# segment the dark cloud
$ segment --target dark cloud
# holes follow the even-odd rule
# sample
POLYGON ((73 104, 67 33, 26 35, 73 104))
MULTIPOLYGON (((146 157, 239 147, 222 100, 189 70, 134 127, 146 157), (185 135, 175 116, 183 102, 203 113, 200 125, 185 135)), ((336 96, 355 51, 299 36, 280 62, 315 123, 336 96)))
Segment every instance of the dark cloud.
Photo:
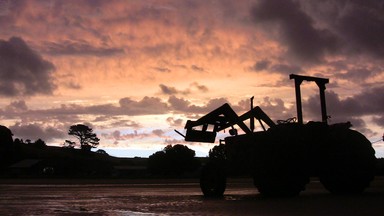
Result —
POLYGON ((203 67, 200 67, 196 65, 192 65, 191 68, 193 71, 202 72, 204 72, 205 71, 203 67))
POLYGON ((121 132, 117 130, 116 130, 112 132, 111 135, 115 140, 121 140, 121 132))
POLYGON ((172 127, 178 127, 182 126, 183 120, 179 118, 180 119, 176 119, 172 117, 168 117, 166 120, 168 124, 172 127))
POLYGON ((142 125, 140 123, 133 121, 125 119, 119 119, 121 120, 114 121, 112 122, 108 125, 105 126, 112 127, 122 127, 135 128, 137 129, 141 127, 142 125))
POLYGON ((131 132, 122 134, 119 130, 115 130, 115 131, 108 133, 102 133, 101 136, 102 137, 106 139, 109 139, 114 140, 114 144, 118 144, 120 142, 118 141, 123 141, 135 139, 141 139, 155 135, 156 135, 155 133, 159 133, 158 131, 154 133, 151 133, 140 132, 136 130, 135 130, 131 132))
POLYGON ((369 79, 376 76, 381 74, 384 70, 384 67, 379 64, 375 64, 373 60, 371 62, 367 64, 367 62, 356 62, 354 63, 342 61, 336 61, 338 62, 330 63, 329 65, 331 69, 329 70, 337 71, 339 71, 333 75, 337 78, 347 80, 355 83, 359 83, 360 84, 365 82, 369 79))
POLYGON ((369 88, 359 94, 349 97, 345 99, 340 99, 337 94, 331 92, 327 94, 327 97, 331 98, 331 102, 330 106, 334 106, 335 108, 334 112, 338 114, 345 114, 353 116, 370 115, 383 115, 384 111, 383 106, 384 108, 384 86, 379 87, 369 88))
POLYGON ((118 105, 112 104, 105 104, 89 106, 82 106, 73 104, 65 105, 61 105, 61 107, 47 110, 40 110, 44 113, 58 114, 62 115, 63 114, 68 115, 72 114, 79 115, 83 114, 98 115, 108 115, 112 116, 117 115, 125 115, 129 116, 140 115, 163 114, 168 111, 168 107, 166 103, 162 102, 160 98, 152 97, 145 97, 140 100, 136 101, 130 98, 126 97, 119 100, 118 105))
POLYGON ((264 97, 262 101, 255 103, 256 105, 261 107, 264 112, 274 121, 281 120, 285 120, 292 117, 296 116, 296 111, 295 113, 294 107, 290 106, 286 102, 279 98, 276 98, 264 97))
MULTIPOLYGON (((339 97, 339 95, 334 92, 330 91, 326 91, 327 109, 328 115, 332 116, 331 117, 331 122, 333 123, 351 121, 355 127, 360 127, 359 130, 364 131, 369 131, 361 117, 368 116, 372 116, 375 123, 381 125, 382 116, 384 116, 384 95, 381 93, 384 92, 384 86, 367 89, 360 93, 343 99, 339 97)), ((318 95, 314 95, 302 104, 309 109, 309 114, 312 116, 320 116, 320 103, 318 95)))
POLYGON ((91 115, 109 115, 107 116, 123 115, 130 116, 141 115, 164 114, 168 112, 168 106, 166 102, 162 102, 160 98, 152 97, 145 97, 137 101, 127 97, 119 100, 118 104, 104 104, 87 106, 83 106, 75 104, 63 104, 59 107, 45 110, 37 110, 32 112, 31 114, 42 115, 49 115, 53 116, 60 115, 58 116, 73 115, 82 115, 86 114, 91 115))
POLYGON ((37 53, 33 50, 20 38, 16 37, 12 37, 8 41, 0 40, 0 94, 4 96, 30 96, 40 94, 51 95, 56 87, 54 83, 53 73, 55 69, 53 64, 45 60, 37 53))
POLYGON ((70 89, 78 90, 82 89, 82 87, 79 83, 71 82, 66 82, 68 83, 64 83, 64 86, 70 89))
POLYGON ((215 99, 210 99, 207 103, 203 108, 203 110, 210 111, 211 111, 217 108, 226 103, 229 103, 227 99, 225 98, 213 98, 215 99))
POLYGON ((183 98, 178 98, 175 96, 170 96, 168 102, 171 110, 182 113, 188 113, 205 114, 217 108, 225 103, 228 103, 228 100, 224 98, 218 98, 209 100, 206 104, 202 106, 198 106, 193 104, 189 101, 183 98))
POLYGON ((64 128, 57 128, 49 126, 47 127, 36 123, 26 124, 16 123, 16 124, 9 127, 12 132, 13 133, 15 138, 25 139, 23 140, 29 139, 33 141, 39 139, 41 139, 47 142, 48 142, 54 139, 60 139, 65 138, 66 134, 63 129, 64 128))
POLYGON ((0 16, 4 16, 9 14, 10 12, 10 2, 8 1, 1 0, 0 3, 0 16))
POLYGON ((270 70, 275 71, 279 73, 286 74, 288 75, 289 74, 301 73, 302 71, 301 67, 295 65, 281 64, 276 64, 271 67, 270 70))
POLYGON ((90 56, 94 56, 105 57, 114 56, 122 54, 124 54, 124 50, 122 48, 100 47, 95 46, 85 41, 64 41, 60 43, 51 42, 47 43, 46 43, 44 48, 44 52, 48 53, 51 55, 67 55, 90 56))
POLYGON ((0 116, 4 119, 19 119, 25 122, 46 121, 44 122, 73 124, 75 122, 81 122, 84 115, 93 115, 95 122, 107 121, 109 125, 119 126, 136 127, 141 126, 136 122, 122 119, 122 116, 149 115, 156 114, 164 114, 169 112, 169 107, 166 102, 162 102, 160 98, 150 97, 144 97, 143 99, 135 101, 129 98, 124 98, 120 99, 118 104, 112 104, 110 103, 97 105, 83 106, 75 104, 63 104, 58 107, 43 109, 45 108, 37 109, 29 109, 24 101, 14 101, 2 109, 0 109, 0 116))
POLYGON ((119 141, 123 141, 135 139, 140 139, 144 138, 149 137, 152 135, 148 133, 137 132, 139 131, 135 130, 129 133, 126 133, 122 134, 121 131, 117 130, 116 130, 109 133, 102 133, 101 136, 102 138, 107 139, 114 140, 114 144, 116 145, 119 144, 119 141))
MULTIPOLYGON (((145 4, 138 4, 132 7, 136 10, 129 10, 129 13, 122 14, 121 16, 117 16, 112 18, 108 18, 103 21, 107 24, 121 23, 128 24, 135 26, 145 22, 149 20, 150 21, 156 20, 160 24, 171 26, 175 22, 173 20, 166 18, 173 15, 169 14, 174 10, 174 6, 169 3, 156 4, 152 4, 148 2, 143 3, 145 4)), ((102 6, 104 7, 108 7, 108 3, 104 2, 103 1, 102 6)))
POLYGON ((138 115, 159 114, 163 114, 167 112, 168 110, 168 106, 166 103, 162 102, 160 98, 152 97, 144 97, 143 99, 139 101, 135 101, 129 98, 124 98, 120 99, 119 104, 120 106, 117 111, 127 115, 138 115))
POLYGON ((168 102, 173 110, 185 112, 190 110, 191 103, 189 101, 182 98, 178 98, 175 96, 171 96, 170 98, 169 96, 168 102))
POLYGON ((159 85, 162 94, 168 95, 172 95, 179 94, 186 95, 191 93, 195 90, 199 91, 200 92, 207 92, 209 88, 204 85, 200 85, 200 84, 196 82, 189 84, 189 88, 187 88, 184 90, 179 90, 174 87, 169 86, 162 84, 159 85))
POLYGON ((102 123, 102 125, 98 125, 98 128, 105 129, 105 128, 116 127, 121 127, 136 128, 140 128, 141 126, 140 124, 136 122, 125 118, 120 116, 112 116, 105 114, 107 115, 98 116, 94 118, 93 122, 102 123))
POLYGON ((168 68, 162 67, 154 67, 153 69, 159 72, 168 73, 172 71, 168 68))
POLYGON ((165 132, 163 130, 159 129, 156 129, 152 131, 152 133, 159 137, 162 137, 163 136, 165 132))
MULTIPOLYGON (((114 140, 114 143, 112 144, 116 145, 119 144, 119 141, 123 141, 140 138, 148 137, 149 135, 150 134, 142 133, 141 133, 136 130, 132 131, 134 132, 122 134, 119 130, 116 130, 109 133, 103 133, 102 132, 101 137, 105 139, 114 140)), ((104 145, 106 144, 105 142, 104 145)))
POLYGON ((208 87, 204 85, 200 85, 199 83, 195 82, 191 84, 191 87, 194 87, 198 89, 199 91, 204 92, 208 92, 209 88, 208 90, 208 87))
POLYGON ((384 2, 375 0, 362 1, 358 0, 323 1, 309 0, 259 0, 249 12, 255 24, 266 33, 268 37, 277 42, 286 51, 267 60, 259 60, 253 66, 249 67, 249 71, 279 73, 283 75, 291 73, 301 73, 305 71, 313 71, 311 67, 323 63, 323 69, 318 70, 319 76, 329 76, 359 84, 371 85, 376 77, 380 77, 384 73, 382 58, 384 51, 384 2))
POLYGON ((27 111, 28 109, 27 105, 26 105, 25 101, 21 100, 17 101, 14 101, 10 103, 10 104, 5 107, 5 110, 8 112, 14 112, 14 113, 27 111))
POLYGON ((169 43, 164 42, 164 43, 152 45, 146 45, 142 46, 138 52, 140 52, 144 53, 150 57, 152 58, 156 58, 165 54, 173 53, 172 52, 176 49, 177 51, 177 47, 181 46, 180 45, 176 43, 175 44, 169 43))
POLYGON ((384 53, 384 3, 380 0, 369 0, 365 1, 357 0, 322 1, 310 0, 260 0, 251 10, 251 16, 254 22, 260 26, 265 26, 264 30, 269 33, 270 38, 276 37, 277 41, 288 49, 285 58, 290 59, 291 55, 302 62, 317 63, 323 62, 326 54, 332 54, 340 55, 349 58, 353 56, 359 56, 364 55, 381 59, 384 53))
POLYGON ((384 127, 384 116, 380 116, 382 117, 373 118, 373 121, 378 125, 382 127, 384 127))
MULTIPOLYGON (((168 101, 172 110, 185 114, 192 114, 204 115, 216 109, 226 103, 229 103, 226 98, 218 98, 209 100, 207 103, 201 106, 197 106, 193 104, 189 101, 185 99, 171 96, 168 101)), ((265 97, 262 101, 254 101, 255 106, 260 106, 273 120, 284 119, 282 120, 295 116, 294 107, 287 105, 282 99, 265 97)), ((248 111, 250 107, 250 103, 249 99, 245 99, 247 100, 242 100, 236 104, 231 104, 232 109, 239 115, 240 115, 248 111)), ((175 124, 175 120, 172 118, 168 118, 167 122, 172 125, 175 124)), ((175 126, 183 122, 180 118, 175 126)), ((199 118, 199 116, 194 116, 190 118, 199 118)))
POLYGON ((257 62, 256 62, 254 66, 250 69, 254 71, 259 71, 268 70, 270 66, 271 62, 267 60, 262 60, 257 62))
POLYGON ((384 86, 382 85, 383 86, 370 88, 355 96, 354 97, 356 101, 358 101, 363 108, 362 108, 361 112, 365 114, 369 114, 384 115, 384 108, 383 110, 384 104, 384 93, 383 95, 384 90, 384 86))
POLYGON ((261 0, 251 9, 251 15, 256 24, 267 24, 269 29, 271 24, 278 29, 278 37, 282 40, 284 45, 288 47, 288 54, 296 57, 302 61, 312 63, 317 63, 322 61, 325 54, 336 49, 337 45, 335 36, 331 32, 326 29, 316 29, 314 20, 300 8, 300 4, 291 0, 261 0))
POLYGON ((160 84, 159 86, 161 89, 161 91, 163 94, 170 95, 181 93, 180 91, 173 87, 170 87, 163 84, 160 84))
MULTIPOLYGON (((336 93, 332 91, 326 91, 326 98, 327 110, 328 114, 333 118, 337 118, 350 117, 360 115, 362 115, 363 110, 362 109, 363 107, 361 103, 354 98, 350 97, 342 99, 336 93)), ((320 116, 320 102, 319 95, 312 95, 307 101, 303 103, 303 106, 308 108, 310 115, 315 116, 320 116)))
POLYGON ((281 63, 277 64, 271 64, 273 63, 267 60, 262 60, 257 62, 256 61, 255 65, 249 68, 252 71, 259 72, 263 71, 267 71, 271 73, 276 73, 280 74, 285 75, 300 73, 302 72, 302 68, 296 65, 292 64, 285 64, 281 63))
MULTIPOLYGON (((335 32, 343 43, 346 52, 353 52, 356 54, 367 54, 381 58, 384 53, 384 2, 381 0, 369 0, 365 1, 357 0, 343 0, 339 1, 311 1, 310 6, 311 10, 316 18, 327 24, 331 30, 335 32)), ((303 1, 303 5, 308 4, 303 1)))

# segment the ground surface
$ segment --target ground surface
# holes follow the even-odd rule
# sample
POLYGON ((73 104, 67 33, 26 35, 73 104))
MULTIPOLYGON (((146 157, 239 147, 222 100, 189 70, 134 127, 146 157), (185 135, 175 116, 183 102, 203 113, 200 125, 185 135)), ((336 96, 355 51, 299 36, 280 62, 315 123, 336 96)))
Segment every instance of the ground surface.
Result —
POLYGON ((164 180, 160 181, 154 180, 143 180, 117 181, 100 184, 95 181, 76 183, 63 181, 40 183, 36 181, 20 181, 16 184, 9 184, 9 181, 0 181, 0 215, 123 215, 384 215, 384 178, 376 178, 372 185, 364 194, 356 196, 334 196, 325 191, 318 181, 313 181, 307 186, 307 190, 298 197, 290 198, 265 198, 259 195, 249 179, 230 179, 224 198, 217 199, 207 199, 202 196, 196 180, 164 180))

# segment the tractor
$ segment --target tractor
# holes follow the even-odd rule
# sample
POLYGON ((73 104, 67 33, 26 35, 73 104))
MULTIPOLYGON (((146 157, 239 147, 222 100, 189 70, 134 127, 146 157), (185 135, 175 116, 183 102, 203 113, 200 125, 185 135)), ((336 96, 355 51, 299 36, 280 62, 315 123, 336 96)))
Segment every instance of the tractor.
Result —
POLYGON ((363 134, 351 129, 351 122, 330 124, 326 109, 325 90, 329 79, 291 74, 289 78, 294 80, 295 87, 297 116, 286 120, 274 122, 259 106, 253 107, 253 96, 251 100, 251 109, 240 116, 226 103, 216 109, 196 120, 188 120, 185 126, 186 134, 184 135, 177 131, 187 142, 203 142, 214 143, 218 132, 228 129, 229 135, 220 141, 220 145, 216 146, 211 150, 219 149, 223 150, 219 157, 211 157, 201 170, 200 185, 203 194, 207 197, 214 197, 223 196, 226 188, 226 177, 232 174, 252 176, 254 185, 263 196, 295 196, 304 190, 312 177, 316 177, 329 192, 337 194, 349 194, 362 193, 374 178, 376 161, 375 152, 370 142, 363 134), (311 121, 304 123, 303 119, 300 87, 303 81, 315 82, 319 88, 320 101, 322 121, 311 121), (260 125, 260 131, 255 131, 255 123, 256 119, 260 125))

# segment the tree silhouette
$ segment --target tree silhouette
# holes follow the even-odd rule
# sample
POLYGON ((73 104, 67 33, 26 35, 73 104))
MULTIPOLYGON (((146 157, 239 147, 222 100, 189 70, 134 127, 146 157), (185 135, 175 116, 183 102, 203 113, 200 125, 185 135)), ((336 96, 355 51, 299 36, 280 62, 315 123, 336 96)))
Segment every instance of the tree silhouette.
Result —
POLYGON ((93 148, 97 147, 99 143, 99 139, 95 133, 94 134, 92 128, 82 124, 71 125, 68 134, 74 136, 79 140, 81 149, 83 150, 90 151, 92 147, 93 148))
POLYGON ((200 166, 200 162, 195 158, 195 151, 190 149, 186 146, 179 144, 173 145, 175 146, 170 145, 166 146, 162 151, 159 151, 151 155, 148 160, 148 167, 151 173, 155 174, 174 175, 180 175, 188 171, 192 172, 200 166))
POLYGON ((45 142, 46 141, 41 140, 43 139, 39 139, 37 140, 33 143, 31 143, 34 147, 39 148, 45 148, 47 146, 45 142))
POLYGON ((210 150, 209 151, 209 159, 215 161, 219 162, 223 162, 227 160, 227 158, 226 149, 224 144, 220 144, 215 146, 210 150))
POLYGON ((4 165, 6 165, 14 160, 15 156, 15 149, 13 143, 13 137, 12 139, 13 134, 12 134, 11 130, 4 126, 0 125, 0 167, 4 165))
POLYGON ((77 143, 70 140, 65 140, 64 144, 63 142, 63 147, 66 148, 73 149, 75 146, 76 144, 77 143))

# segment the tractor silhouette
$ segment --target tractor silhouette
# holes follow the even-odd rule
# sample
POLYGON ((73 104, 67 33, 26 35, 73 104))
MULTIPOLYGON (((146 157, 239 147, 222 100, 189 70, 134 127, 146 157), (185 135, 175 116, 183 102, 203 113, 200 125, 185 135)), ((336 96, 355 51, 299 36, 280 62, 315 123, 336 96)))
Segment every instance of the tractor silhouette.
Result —
POLYGON ((220 145, 215 150, 222 149, 222 154, 218 157, 212 157, 202 169, 200 180, 200 186, 204 196, 222 196, 226 188, 226 176, 231 173, 246 174, 252 177, 255 186, 262 195, 269 196, 292 196, 297 195, 304 190, 311 177, 318 177, 323 186, 332 193, 343 194, 360 193, 369 186, 374 177, 376 159, 374 150, 369 140, 362 134, 350 128, 352 124, 348 123, 327 124, 328 117, 326 109, 325 90, 329 79, 291 74, 289 78, 294 80, 296 96, 297 119, 293 118, 283 121, 274 122, 259 106, 253 107, 253 96, 251 100, 251 110, 239 116, 234 111, 228 103, 223 105, 195 121, 189 120, 185 124, 186 134, 184 135, 185 141, 196 142, 207 142, 214 143, 217 132, 230 128, 228 137, 220 141, 220 145), (304 81, 315 82, 319 88, 322 120, 321 122, 310 121, 303 124, 300 84, 304 81), (255 131, 255 120, 259 121, 262 131, 255 131), (242 130, 241 134, 235 126, 242 130))

